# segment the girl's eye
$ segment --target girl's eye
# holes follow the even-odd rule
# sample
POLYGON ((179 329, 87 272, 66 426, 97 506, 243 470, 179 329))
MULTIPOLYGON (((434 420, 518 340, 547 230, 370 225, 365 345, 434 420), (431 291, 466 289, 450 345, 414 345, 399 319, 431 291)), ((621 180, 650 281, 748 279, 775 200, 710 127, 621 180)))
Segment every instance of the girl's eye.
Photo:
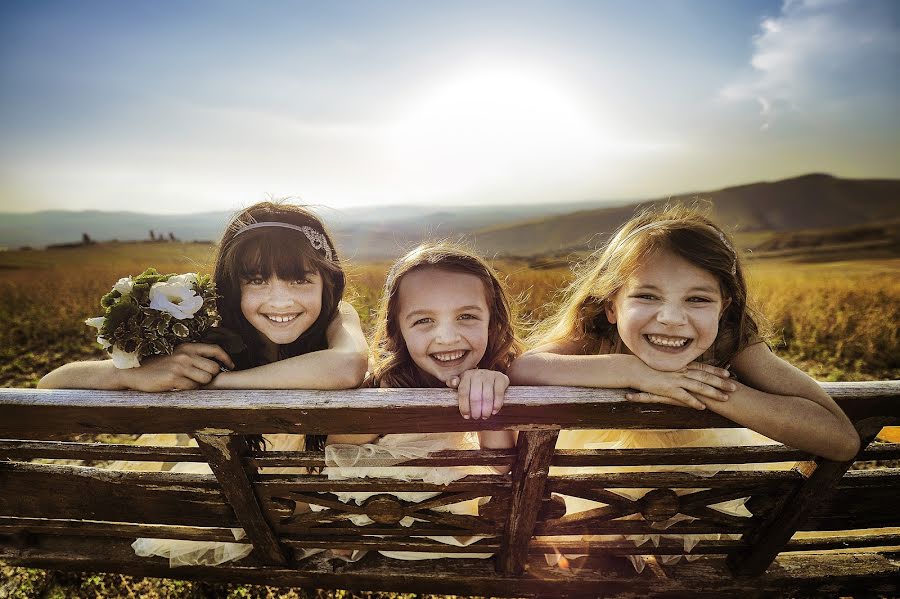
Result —
POLYGON ((466 313, 458 316, 458 320, 477 320, 477 316, 473 314, 466 313))
POLYGON ((422 318, 417 320, 413 323, 413 327, 421 324, 429 324, 434 321, 430 318, 425 317, 427 318, 422 318))
POLYGON ((256 286, 265 284, 265 280, 263 278, 259 277, 251 277, 247 279, 246 278, 245 284, 253 286, 256 286))
POLYGON ((699 296, 695 296, 688 298, 687 302, 696 303, 708 303, 712 301, 710 298, 699 296))
POLYGON ((294 281, 294 284, 299 285, 304 285, 311 284, 311 282, 308 278, 304 278, 302 279, 298 279, 294 281))
POLYGON ((657 299, 657 297, 651 294, 637 294, 632 297, 634 297, 638 299, 649 300, 653 300, 657 299))

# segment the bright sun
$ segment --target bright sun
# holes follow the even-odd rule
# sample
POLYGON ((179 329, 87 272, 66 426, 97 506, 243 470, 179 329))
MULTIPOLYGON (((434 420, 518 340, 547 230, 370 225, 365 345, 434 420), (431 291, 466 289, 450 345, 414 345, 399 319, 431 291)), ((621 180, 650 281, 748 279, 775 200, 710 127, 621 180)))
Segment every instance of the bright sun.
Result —
POLYGON ((572 88, 548 72, 535 68, 507 64, 471 66, 449 74, 438 83, 411 97, 399 117, 389 127, 386 133, 386 156, 406 190, 453 193, 475 188, 491 188, 520 174, 531 176, 537 168, 550 179, 563 181, 590 167, 603 147, 610 143, 609 136, 601 137, 600 131, 606 130, 584 106, 572 88))

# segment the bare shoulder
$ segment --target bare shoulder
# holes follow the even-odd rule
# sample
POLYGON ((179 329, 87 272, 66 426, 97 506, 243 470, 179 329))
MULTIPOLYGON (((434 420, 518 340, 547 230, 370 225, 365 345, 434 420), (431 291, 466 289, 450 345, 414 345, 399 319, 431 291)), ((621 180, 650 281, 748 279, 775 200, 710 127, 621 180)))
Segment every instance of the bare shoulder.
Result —
POLYGON ((759 390, 784 395, 796 395, 805 396, 811 393, 824 394, 817 382, 805 373, 776 355, 764 342, 758 342, 747 347, 737 354, 732 361, 731 368, 739 377, 741 381, 759 390))
POLYGON ((563 355, 587 355, 601 353, 601 344, 592 338, 585 338, 583 339, 561 340, 542 345, 529 350, 525 355, 544 353, 563 355))

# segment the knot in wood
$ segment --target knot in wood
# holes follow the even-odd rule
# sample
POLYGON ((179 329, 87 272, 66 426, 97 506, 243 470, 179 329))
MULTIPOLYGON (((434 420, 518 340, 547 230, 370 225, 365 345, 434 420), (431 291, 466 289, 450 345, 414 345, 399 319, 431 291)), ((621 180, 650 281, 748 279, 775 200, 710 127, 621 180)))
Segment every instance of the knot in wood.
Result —
POLYGON ((387 495, 377 495, 367 500, 363 505, 366 515, 370 517, 375 523, 382 524, 396 524, 405 516, 402 504, 394 497, 387 495))
POLYGON ((638 501, 639 511, 647 522, 659 522, 667 520, 680 512, 680 499, 678 495, 670 489, 664 489, 655 489, 649 492, 638 501))

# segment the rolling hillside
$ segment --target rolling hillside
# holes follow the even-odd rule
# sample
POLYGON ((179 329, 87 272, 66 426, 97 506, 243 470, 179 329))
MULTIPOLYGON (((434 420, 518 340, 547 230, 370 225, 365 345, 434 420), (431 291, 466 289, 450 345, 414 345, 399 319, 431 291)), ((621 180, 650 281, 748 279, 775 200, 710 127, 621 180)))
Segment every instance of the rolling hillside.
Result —
POLYGON ((820 173, 779 181, 750 184, 713 191, 689 193, 632 205, 579 211, 556 217, 544 218, 481 229, 473 233, 479 249, 486 253, 520 255, 550 254, 599 245, 612 232, 632 215, 638 206, 677 200, 681 201, 708 200, 713 204, 713 214, 717 222, 737 232, 784 231, 834 228, 890 222, 900 218, 900 180, 863 180, 841 179, 820 173))

